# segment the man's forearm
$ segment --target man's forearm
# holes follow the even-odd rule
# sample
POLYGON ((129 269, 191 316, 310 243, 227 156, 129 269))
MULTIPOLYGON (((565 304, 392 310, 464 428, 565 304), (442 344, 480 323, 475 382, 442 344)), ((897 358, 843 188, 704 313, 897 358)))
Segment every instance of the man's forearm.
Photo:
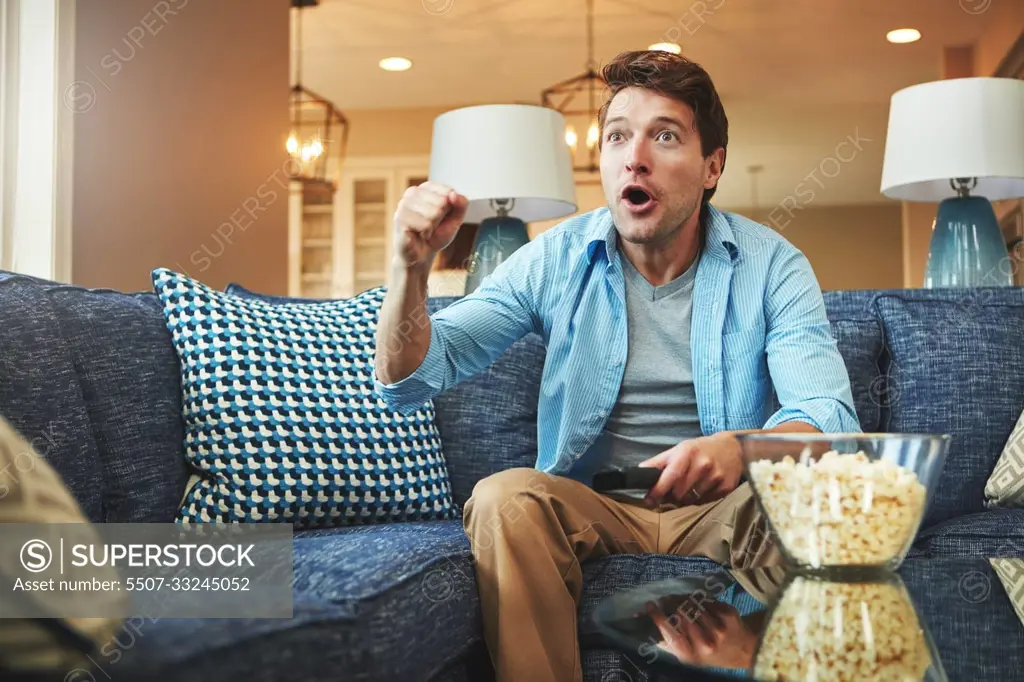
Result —
POLYGON ((431 335, 431 324, 426 306, 428 287, 429 267, 419 267, 411 269, 395 264, 392 270, 392 282, 382 305, 377 327, 375 364, 377 377, 382 383, 393 384, 413 374, 423 361, 429 347, 431 335))
POLYGON ((739 441, 734 438, 734 436, 751 434, 768 433, 805 433, 816 434, 821 433, 819 429, 809 423, 797 420, 791 420, 774 427, 765 429, 756 429, 723 431, 715 434, 715 437, 723 438, 727 438, 736 457, 741 457, 739 441))
POLYGON ((737 430, 726 432, 732 435, 767 433, 821 433, 819 429, 812 425, 806 422, 798 420, 790 420, 772 428, 764 429, 737 430))

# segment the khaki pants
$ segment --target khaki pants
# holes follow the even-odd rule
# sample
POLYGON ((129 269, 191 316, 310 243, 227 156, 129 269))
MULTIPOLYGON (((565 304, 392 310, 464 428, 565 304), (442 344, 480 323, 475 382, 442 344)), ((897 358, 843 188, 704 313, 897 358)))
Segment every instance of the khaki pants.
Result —
POLYGON ((464 524, 471 542, 482 609, 485 638, 499 682, 582 682, 576 615, 582 588, 581 562, 616 553, 656 553, 703 556, 734 568, 780 564, 782 560, 772 542, 748 484, 743 484, 724 499, 698 505, 646 508, 641 501, 623 500, 600 494, 578 481, 526 468, 505 470, 478 482, 464 510, 464 524))
MULTIPOLYGON (((58 474, 4 418, 0 418, 0 524, 88 524, 88 520, 58 474)), ((0 618, 0 678, 9 673, 14 680, 20 674, 48 675, 53 678, 97 679, 88 672, 92 663, 84 653, 74 650, 34 619, 0 618)), ((117 618, 62 618, 64 626, 99 648, 109 642, 122 623, 117 618)), ((15 599, 22 602, 35 602, 40 611, 56 612, 64 597, 54 592, 0 593, 0 613, 8 612, 15 599)), ((0 556, 0 584, 13 583, 14 577, 29 577, 16 548, 7 548, 0 556)), ((101 571, 82 569, 81 575, 69 574, 63 577, 95 577, 101 580, 116 578, 116 571, 108 567, 101 571)), ((79 531, 92 542, 101 542, 100 534, 95 531, 79 531)), ((122 595, 109 594, 111 603, 122 602, 122 595)), ((105 601, 107 597, 101 593, 97 600, 105 601)))

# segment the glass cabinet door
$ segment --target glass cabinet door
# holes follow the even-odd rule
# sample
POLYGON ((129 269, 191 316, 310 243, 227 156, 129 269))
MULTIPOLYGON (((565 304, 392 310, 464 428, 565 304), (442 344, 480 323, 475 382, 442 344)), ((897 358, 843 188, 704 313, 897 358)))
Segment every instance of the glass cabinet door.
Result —
POLYGON ((353 213, 353 264, 354 268, 353 295, 368 289, 386 284, 387 275, 386 260, 387 239, 389 234, 388 195, 388 180, 383 178, 370 178, 354 180, 352 209, 353 213))

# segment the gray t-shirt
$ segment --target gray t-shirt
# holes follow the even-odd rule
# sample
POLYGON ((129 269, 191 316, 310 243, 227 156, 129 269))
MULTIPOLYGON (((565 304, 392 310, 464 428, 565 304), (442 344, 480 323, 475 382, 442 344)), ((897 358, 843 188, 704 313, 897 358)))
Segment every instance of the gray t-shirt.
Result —
POLYGON ((692 374, 690 336, 693 285, 698 261, 679 277, 661 286, 650 284, 620 251, 619 255, 625 279, 628 340, 627 359, 618 398, 601 434, 578 462, 572 475, 589 484, 594 471, 611 466, 631 467, 685 440, 702 435, 692 374))

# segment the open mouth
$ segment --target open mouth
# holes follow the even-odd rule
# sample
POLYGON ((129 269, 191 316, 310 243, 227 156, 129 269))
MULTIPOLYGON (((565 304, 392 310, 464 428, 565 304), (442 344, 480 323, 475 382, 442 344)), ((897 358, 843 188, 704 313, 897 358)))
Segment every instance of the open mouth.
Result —
POLYGON ((627 207, 632 211, 637 212, 644 211, 652 207, 656 202, 652 194, 644 188, 638 185, 629 185, 623 189, 622 198, 627 207))

